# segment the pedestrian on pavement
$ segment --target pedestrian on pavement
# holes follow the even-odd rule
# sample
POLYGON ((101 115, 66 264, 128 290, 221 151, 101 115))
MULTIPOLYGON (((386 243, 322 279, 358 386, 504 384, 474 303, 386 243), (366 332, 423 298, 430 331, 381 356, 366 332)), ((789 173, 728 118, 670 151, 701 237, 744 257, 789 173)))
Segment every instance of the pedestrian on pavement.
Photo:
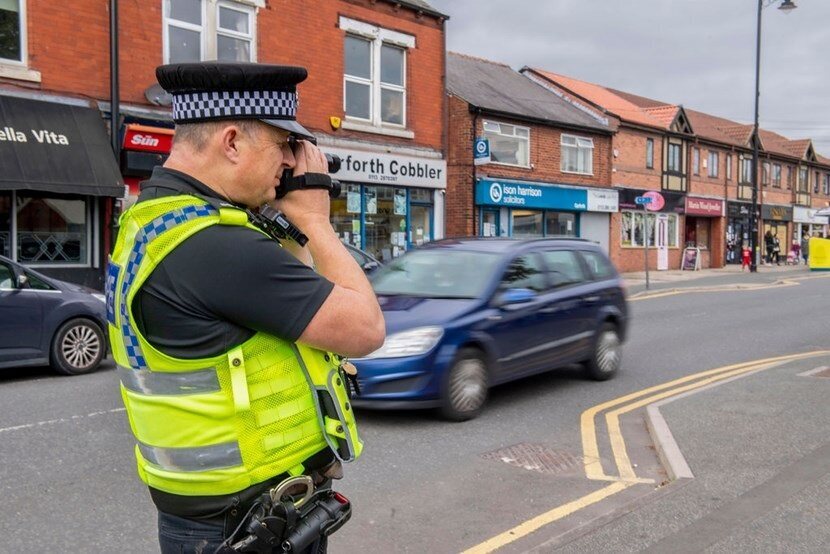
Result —
POLYGON ((765 260, 766 264, 772 264, 772 259, 774 246, 774 242, 772 233, 769 229, 765 234, 764 240, 765 242, 765 249, 766 253, 765 260))
MULTIPOLYGON (((130 426, 135 437, 138 472, 157 508, 161 553, 214 552, 241 525, 256 500, 291 476, 308 475, 318 489, 343 476, 340 462, 357 458, 362 448, 344 386, 344 371, 354 368, 340 357, 366 355, 381 346, 385 333, 382 313, 369 282, 331 227, 326 158, 312 142, 315 137, 296 121, 296 86, 307 77, 305 68, 241 63, 210 62, 168 65, 157 68, 158 83, 171 94, 176 133, 169 159, 142 184, 139 199, 120 219, 120 232, 108 271, 108 311, 110 339, 130 426), (308 237, 308 247, 269 236, 253 211, 267 203, 280 211, 308 237), (282 174, 293 169, 293 183, 324 187, 292 189, 282 200, 274 200, 282 174)), ((314 547, 325 552, 325 538, 319 537, 314 547)))
POLYGON ((750 269, 751 261, 751 251, 748 245, 744 242, 741 253, 742 267, 742 271, 750 269))
POLYGON ((801 254, 803 258, 805 264, 808 264, 809 258, 809 234, 804 233, 801 240, 801 254))
POLYGON ((793 238, 791 250, 793 255, 794 265, 801 265, 801 247, 800 242, 798 238, 793 238))
POLYGON ((776 234, 773 238, 773 258, 776 265, 780 265, 780 251, 781 253, 780 240, 776 234))

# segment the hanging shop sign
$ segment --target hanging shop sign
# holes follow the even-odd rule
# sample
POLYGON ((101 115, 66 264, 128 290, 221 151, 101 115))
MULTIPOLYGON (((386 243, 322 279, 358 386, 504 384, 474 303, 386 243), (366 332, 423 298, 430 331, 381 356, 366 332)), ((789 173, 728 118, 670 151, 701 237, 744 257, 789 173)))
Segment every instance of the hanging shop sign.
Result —
POLYGON ((687 215, 708 217, 720 217, 724 215, 724 201, 717 199, 700 198, 694 197, 686 197, 685 206, 685 212, 687 215))
POLYGON ((324 146, 319 149, 325 153, 337 155, 341 158, 341 168, 335 177, 341 181, 352 181, 375 185, 394 185, 442 189, 446 189, 446 160, 440 159, 424 158, 379 152, 369 152, 324 146))

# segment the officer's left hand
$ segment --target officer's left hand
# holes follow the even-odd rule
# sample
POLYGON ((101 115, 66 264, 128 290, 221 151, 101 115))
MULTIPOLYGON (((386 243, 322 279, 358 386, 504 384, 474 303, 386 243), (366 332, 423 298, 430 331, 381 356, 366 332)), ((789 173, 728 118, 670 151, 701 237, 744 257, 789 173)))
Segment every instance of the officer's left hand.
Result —
POLYGON ((308 173, 313 173, 328 174, 328 164, 324 154, 319 149, 317 146, 307 141, 297 141, 294 151, 295 165, 293 173, 296 177, 308 173))

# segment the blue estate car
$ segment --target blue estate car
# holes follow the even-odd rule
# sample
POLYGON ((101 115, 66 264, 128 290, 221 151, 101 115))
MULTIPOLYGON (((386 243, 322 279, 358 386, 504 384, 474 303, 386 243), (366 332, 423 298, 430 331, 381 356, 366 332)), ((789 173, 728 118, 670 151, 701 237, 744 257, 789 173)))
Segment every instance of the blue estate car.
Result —
POLYGON ((0 256, 0 368, 50 364, 56 371, 71 375, 94 371, 106 354, 106 312, 104 295, 85 287, 53 279, 0 256))
POLYGON ((374 408, 440 407, 446 418, 465 421, 478 415, 486 400, 489 387, 572 363, 583 363, 588 376, 599 381, 612 377, 619 368, 628 319, 623 282, 604 252, 593 242, 570 238, 525 239, 448 239, 427 244, 385 265, 371 279, 385 317, 388 337, 381 348, 367 357, 353 360, 358 369, 359 394, 353 399, 356 406, 374 408))

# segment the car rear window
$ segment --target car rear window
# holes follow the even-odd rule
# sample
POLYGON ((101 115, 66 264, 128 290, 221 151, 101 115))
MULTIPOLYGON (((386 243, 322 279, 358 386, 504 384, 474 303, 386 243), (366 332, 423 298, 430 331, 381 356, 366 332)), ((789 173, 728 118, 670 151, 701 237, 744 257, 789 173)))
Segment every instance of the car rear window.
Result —
POLYGON ((543 258, 547 267, 550 282, 552 287, 556 288, 582 282, 586 280, 582 267, 575 252, 567 250, 550 250, 542 253, 543 258))
POLYGON ((616 271, 608 259, 600 253, 592 251, 580 251, 592 275, 595 280, 602 280, 614 278, 616 275, 616 271))

